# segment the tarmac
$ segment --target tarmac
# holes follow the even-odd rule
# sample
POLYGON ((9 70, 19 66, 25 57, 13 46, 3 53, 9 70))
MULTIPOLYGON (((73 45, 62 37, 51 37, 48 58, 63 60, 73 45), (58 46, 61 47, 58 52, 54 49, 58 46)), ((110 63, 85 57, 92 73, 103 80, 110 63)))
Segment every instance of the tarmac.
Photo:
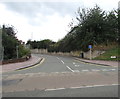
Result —
MULTIPOLYGON (((74 88, 72 87, 76 88, 80 86, 90 86, 105 85, 105 84, 109 85, 116 84, 118 81, 117 72, 107 72, 104 74, 105 73, 94 72, 90 72, 84 73, 80 72, 72 73, 70 72, 62 73, 58 72, 60 73, 39 73, 17 74, 9 76, 8 74, 6 77, 3 77, 3 93, 12 92, 28 91, 43 90, 49 90, 53 89, 54 90, 59 89, 74 88)), ((13 71, 17 69, 28 68, 26 67, 33 66, 40 63, 41 62, 43 58, 41 57, 33 56, 32 54, 32 58, 25 62, 16 63, 10 64, 2 65, 2 72, 13 71)), ((89 60, 77 58, 74 59, 84 62, 87 62, 97 64, 101 64, 109 66, 117 66, 118 62, 117 61, 113 61, 89 60)))
MULTIPOLYGON (((1 65, 2 67, 2 72, 5 72, 12 71, 25 68, 33 66, 40 63, 41 62, 43 58, 41 57, 42 58, 32 55, 32 57, 28 60, 24 62, 14 63, 7 64, 1 65)), ((96 60, 91 60, 79 58, 74 58, 77 60, 87 63, 95 64, 107 66, 111 66, 118 67, 118 61, 110 61, 96 60)))

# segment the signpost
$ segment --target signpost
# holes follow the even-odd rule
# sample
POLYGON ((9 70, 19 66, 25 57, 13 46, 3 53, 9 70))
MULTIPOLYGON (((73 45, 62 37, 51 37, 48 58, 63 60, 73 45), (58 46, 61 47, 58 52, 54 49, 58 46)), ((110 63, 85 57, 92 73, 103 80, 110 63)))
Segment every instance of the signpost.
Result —
POLYGON ((16 46, 16 50, 17 58, 17 60, 19 56, 18 55, 18 46, 16 46))
POLYGON ((93 45, 89 45, 88 47, 90 50, 90 61, 92 58, 92 52, 91 54, 92 50, 91 52, 92 46, 93 45))

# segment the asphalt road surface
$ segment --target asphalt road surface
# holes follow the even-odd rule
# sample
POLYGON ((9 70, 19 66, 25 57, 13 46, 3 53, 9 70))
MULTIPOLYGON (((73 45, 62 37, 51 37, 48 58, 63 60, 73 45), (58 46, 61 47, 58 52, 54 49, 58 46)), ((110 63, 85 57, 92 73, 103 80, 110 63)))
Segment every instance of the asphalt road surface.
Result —
POLYGON ((33 68, 28 68, 21 70, 14 71, 5 73, 3 73, 3 79, 8 77, 9 79, 10 80, 3 80, 3 89, 7 90, 8 87, 10 91, 13 85, 14 88, 16 84, 19 90, 20 86, 24 87, 23 88, 27 86, 25 83, 29 85, 30 86, 34 86, 34 89, 33 89, 29 91, 26 89, 22 91, 6 92, 3 93, 3 97, 50 97, 118 97, 118 88, 117 84, 118 72, 118 68, 116 67, 99 65, 81 62, 77 60, 76 60, 72 57, 54 56, 38 54, 34 54, 39 57, 43 57, 44 59, 42 63, 32 67, 33 68), (28 74, 30 77, 26 79, 26 78, 23 77, 21 76, 28 74), (14 80, 10 79, 10 77, 13 78, 11 77, 15 78, 15 76, 20 79, 14 80), (37 82, 35 81, 35 77, 39 77, 37 79, 37 82), (43 87, 43 90, 37 88, 41 86, 42 89, 43 87), (43 76, 44 72, 46 74, 43 76), (78 85, 78 87, 74 87, 77 85, 78 85), (17 76, 15 75, 19 75, 19 76, 17 76), (11 85, 10 87, 8 86, 11 85), (31 75, 32 73, 32 77, 31 75), (37 85, 38 83, 38 87, 37 85))
POLYGON ((118 70, 118 68, 117 67, 105 66, 93 64, 86 63, 78 61, 71 57, 54 56, 46 55, 36 54, 36 56, 41 57, 43 57, 45 59, 43 63, 38 65, 31 68, 24 69, 22 70, 16 71, 5 73, 3 73, 3 75, 6 74, 5 75, 9 74, 7 75, 14 74, 22 74, 31 73, 44 72, 48 73, 55 72, 86 72, 91 71, 106 72, 113 72, 113 71, 117 72, 118 70))
POLYGON ((12 93, 14 92, 11 93, 11 92, 3 94, 3 97, 118 97, 118 86, 116 85, 112 86, 105 86, 91 87, 81 88, 69 89, 71 88, 65 89, 51 90, 47 90, 43 91, 45 90, 39 91, 40 90, 28 91, 16 92, 12 93))

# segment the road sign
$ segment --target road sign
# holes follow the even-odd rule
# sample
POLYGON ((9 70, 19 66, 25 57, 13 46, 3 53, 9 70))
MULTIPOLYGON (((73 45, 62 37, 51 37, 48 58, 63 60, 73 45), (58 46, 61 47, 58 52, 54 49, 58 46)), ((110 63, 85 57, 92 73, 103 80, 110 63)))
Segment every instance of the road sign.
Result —
POLYGON ((90 50, 90 61, 92 58, 92 52, 91 54, 92 45, 89 45, 88 47, 90 50))
POLYGON ((91 49, 92 47, 92 45, 89 45, 88 48, 91 49))

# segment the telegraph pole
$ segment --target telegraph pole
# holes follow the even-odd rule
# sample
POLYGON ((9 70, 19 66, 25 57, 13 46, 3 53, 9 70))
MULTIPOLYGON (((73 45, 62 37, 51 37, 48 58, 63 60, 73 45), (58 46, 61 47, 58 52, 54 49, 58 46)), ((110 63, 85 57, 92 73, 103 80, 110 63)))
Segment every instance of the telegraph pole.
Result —
POLYGON ((18 46, 16 46, 16 48, 17 60, 19 58, 18 51, 18 46))
POLYGON ((92 58, 92 45, 89 45, 88 47, 90 50, 90 61, 92 58))

